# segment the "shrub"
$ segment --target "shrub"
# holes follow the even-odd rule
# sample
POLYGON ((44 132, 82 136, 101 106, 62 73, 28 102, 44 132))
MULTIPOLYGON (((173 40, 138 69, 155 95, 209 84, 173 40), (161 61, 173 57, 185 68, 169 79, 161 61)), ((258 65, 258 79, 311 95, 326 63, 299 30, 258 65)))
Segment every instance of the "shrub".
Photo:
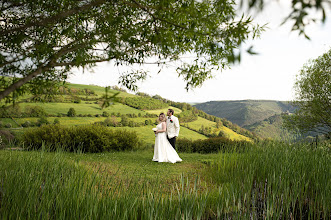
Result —
POLYGON ((37 117, 46 116, 47 114, 44 108, 40 106, 26 106, 25 109, 25 116, 30 117, 37 117))
POLYGON ((128 126, 129 122, 128 117, 126 115, 122 115, 121 118, 121 122, 122 126, 128 126))
POLYGON ((0 137, 2 141, 2 144, 6 144, 11 141, 12 141, 16 138, 15 137, 10 131, 6 130, 0 130, 0 137))
POLYGON ((74 108, 70 108, 67 114, 68 117, 75 117, 76 116, 76 112, 74 108))
POLYGON ((30 121, 26 121, 20 125, 23 127, 31 127, 31 122, 30 121))
POLYGON ((0 109, 0 116, 1 118, 14 117, 21 117, 22 115, 21 109, 19 105, 15 104, 17 105, 6 106, 2 106, 0 109))
POLYGON ((112 116, 110 119, 108 116, 108 118, 104 120, 104 125, 112 127, 117 127, 119 123, 117 122, 116 117, 112 116))
POLYGON ((54 125, 59 124, 60 124, 60 120, 57 118, 55 118, 53 123, 54 125))
POLYGON ((37 122, 37 126, 40 126, 50 124, 48 120, 45 116, 43 116, 39 118, 37 122))
POLYGON ((103 111, 102 116, 105 117, 109 117, 109 113, 105 111, 103 111))
POLYGON ((113 130, 98 124, 94 124, 92 125, 70 127, 66 127, 58 125, 47 125, 42 127, 29 130, 22 135, 22 139, 28 148, 40 148, 44 142, 46 147, 50 150, 54 150, 59 147, 72 151, 80 149, 84 152, 99 152, 115 150, 118 151, 136 149, 140 143, 137 133, 124 130, 113 130))
POLYGON ((202 140, 197 140, 193 141, 188 139, 182 138, 184 139, 178 139, 176 145, 178 151, 183 152, 188 152, 193 153, 191 152, 204 153, 213 153, 221 151, 234 151, 232 150, 240 151, 244 150, 247 147, 253 145, 249 142, 241 141, 233 141, 229 139, 222 137, 217 137, 215 138, 210 138, 202 140))
POLYGON ((5 125, 5 128, 11 128, 12 126, 12 124, 8 123, 5 125))
POLYGON ((77 98, 75 98, 73 102, 79 104, 81 103, 81 99, 77 98))

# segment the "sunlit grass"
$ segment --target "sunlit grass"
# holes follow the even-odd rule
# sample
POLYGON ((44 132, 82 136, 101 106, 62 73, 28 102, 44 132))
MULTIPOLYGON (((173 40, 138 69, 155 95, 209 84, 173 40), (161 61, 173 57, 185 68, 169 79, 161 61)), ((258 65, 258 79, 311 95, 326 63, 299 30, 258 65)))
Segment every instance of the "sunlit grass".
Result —
POLYGON ((173 115, 177 116, 176 115, 181 113, 183 111, 181 110, 180 109, 175 107, 170 106, 168 107, 163 109, 151 110, 144 110, 147 112, 151 114, 155 114, 158 115, 161 113, 167 114, 168 109, 170 109, 170 108, 174 110, 175 114, 173 115))
MULTIPOLYGON (((131 131, 136 131, 143 142, 148 145, 153 145, 155 141, 155 136, 153 131, 152 130, 153 127, 156 127, 156 125, 147 125, 149 126, 137 127, 117 127, 112 129, 125 129, 131 131)), ((185 138, 193 140, 204 139, 208 138, 207 137, 196 132, 190 130, 184 127, 181 127, 180 129, 180 133, 179 138, 185 138)))
POLYGON ((218 134, 221 130, 222 131, 225 133, 226 137, 232 140, 237 140, 241 141, 242 140, 247 141, 251 141, 251 139, 235 132, 232 130, 224 126, 220 127, 221 128, 216 128, 216 122, 213 122, 208 120, 201 117, 198 117, 198 119, 192 122, 184 123, 182 124, 184 124, 190 128, 196 130, 194 131, 199 131, 199 130, 203 125, 206 129, 206 127, 211 127, 212 129, 212 133, 218 134))

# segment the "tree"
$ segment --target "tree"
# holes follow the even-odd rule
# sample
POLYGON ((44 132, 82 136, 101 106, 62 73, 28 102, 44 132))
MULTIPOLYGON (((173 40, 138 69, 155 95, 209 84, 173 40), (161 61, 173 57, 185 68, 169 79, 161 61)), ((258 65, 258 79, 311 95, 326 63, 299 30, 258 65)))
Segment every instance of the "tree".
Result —
POLYGON ((331 67, 331 50, 316 59, 310 61, 304 65, 297 77, 294 88, 296 93, 296 101, 294 101, 294 105, 298 107, 294 114, 284 116, 285 121, 284 123, 285 127, 293 130, 298 129, 303 132, 312 131, 326 135, 329 139, 331 136, 331 67))
POLYGON ((76 112, 74 108, 69 108, 69 112, 68 110, 67 115, 69 117, 75 117, 76 116, 76 112))
MULTIPOLYGON (((292 31, 299 31, 299 35, 303 34, 309 40, 309 36, 306 34, 305 29, 306 26, 312 23, 316 23, 318 21, 325 23, 326 19, 328 14, 329 15, 328 11, 330 10, 331 2, 330 0, 291 0, 291 11, 289 15, 285 17, 282 24, 289 22, 293 23, 292 27, 292 31), (312 16, 315 12, 316 16, 312 16)), ((240 4, 242 8, 248 4, 248 9, 256 8, 260 11, 264 10, 265 3, 270 3, 270 1, 280 1, 278 0, 240 0, 240 4)))
MULTIPOLYGON (((178 75, 186 81, 186 89, 193 88, 202 84, 206 79, 210 78, 212 69, 223 69, 229 67, 229 62, 239 60, 238 47, 248 39, 257 37, 264 28, 253 24, 251 18, 242 16, 240 20, 236 18, 233 0, 200 1, 190 0, 120 0, 116 1, 96 0, 53 0, 45 1, 41 0, 27 1, 8 0, 0 2, 0 101, 4 98, 14 98, 28 91, 36 94, 49 89, 51 85, 66 79, 73 67, 80 67, 86 69, 92 68, 99 62, 113 61, 115 65, 128 65, 137 66, 148 63, 157 64, 160 68, 170 62, 176 62, 178 75), (192 59, 187 62, 180 58, 189 53, 192 59)), ((132 90, 137 90, 135 82, 146 78, 147 73, 140 70, 125 73, 119 80, 123 85, 132 90)))

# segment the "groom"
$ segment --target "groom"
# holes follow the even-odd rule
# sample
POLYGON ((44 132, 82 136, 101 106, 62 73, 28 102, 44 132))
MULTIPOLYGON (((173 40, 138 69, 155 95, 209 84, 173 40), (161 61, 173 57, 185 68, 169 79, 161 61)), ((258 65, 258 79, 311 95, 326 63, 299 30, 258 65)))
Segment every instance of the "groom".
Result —
POLYGON ((172 109, 168 109, 167 116, 167 136, 168 140, 174 149, 175 149, 176 137, 178 137, 180 128, 179 122, 177 117, 174 116, 174 110, 172 109))

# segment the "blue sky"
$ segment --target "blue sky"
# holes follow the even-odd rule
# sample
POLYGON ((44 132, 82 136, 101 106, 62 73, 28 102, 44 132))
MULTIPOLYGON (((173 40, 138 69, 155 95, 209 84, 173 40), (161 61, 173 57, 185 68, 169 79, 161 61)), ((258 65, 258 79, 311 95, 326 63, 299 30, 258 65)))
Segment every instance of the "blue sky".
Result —
MULTIPOLYGON (((316 58, 331 49, 331 22, 330 17, 325 24, 314 24, 307 27, 307 33, 312 39, 309 41, 295 32, 290 32, 291 26, 290 22, 280 27, 282 20, 288 13, 289 7, 285 2, 275 3, 270 4, 262 13, 255 15, 255 22, 261 24, 268 23, 268 29, 262 34, 260 39, 249 42, 242 47, 247 47, 253 44, 255 49, 260 55, 252 56, 245 54, 242 58, 242 62, 222 72, 214 72, 215 77, 205 82, 202 87, 193 90, 188 92, 184 89, 185 83, 177 75, 174 68, 163 69, 161 73, 157 74, 158 69, 150 65, 143 67, 149 70, 151 77, 139 85, 139 91, 153 95, 157 94, 163 97, 174 101, 187 102, 203 102, 215 100, 242 100, 246 99, 283 100, 293 100, 294 96, 293 85, 295 81, 295 77, 303 65, 310 59, 316 58)), ((69 78, 69 82, 83 84, 91 84, 103 86, 116 85, 118 81, 119 72, 123 72, 128 68, 124 67, 119 68, 110 63, 101 63, 90 72, 75 70, 74 75, 69 78)))

